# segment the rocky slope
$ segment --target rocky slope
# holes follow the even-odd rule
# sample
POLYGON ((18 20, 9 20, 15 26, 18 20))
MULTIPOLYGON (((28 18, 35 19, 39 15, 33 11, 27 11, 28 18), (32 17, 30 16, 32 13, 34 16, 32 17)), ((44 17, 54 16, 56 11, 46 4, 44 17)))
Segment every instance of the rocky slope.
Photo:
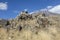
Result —
POLYGON ((29 14, 28 12, 24 11, 22 11, 15 19, 11 19, 7 20, 3 19, 0 19, 0 40, 60 40, 60 14, 58 15, 59 14, 55 14, 48 12, 36 12, 38 13, 29 14))

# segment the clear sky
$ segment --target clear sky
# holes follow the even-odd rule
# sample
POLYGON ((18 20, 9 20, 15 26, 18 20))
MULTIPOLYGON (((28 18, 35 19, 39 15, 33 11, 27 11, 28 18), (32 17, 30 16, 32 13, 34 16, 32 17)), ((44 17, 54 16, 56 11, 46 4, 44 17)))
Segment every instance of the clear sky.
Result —
POLYGON ((24 9, 28 9, 29 12, 36 10, 39 10, 47 7, 48 6, 53 6, 60 5, 60 0, 0 0, 0 18, 2 18, 7 19, 16 17, 19 13, 17 12, 24 10, 24 9), (6 5, 5 6, 5 4, 6 4, 6 5))

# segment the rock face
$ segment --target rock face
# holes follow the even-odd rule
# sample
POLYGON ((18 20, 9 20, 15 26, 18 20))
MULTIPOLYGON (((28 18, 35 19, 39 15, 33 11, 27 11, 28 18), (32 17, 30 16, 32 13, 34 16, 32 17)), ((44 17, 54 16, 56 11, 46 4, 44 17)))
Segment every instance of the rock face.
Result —
POLYGON ((40 13, 37 12, 37 13, 30 14, 26 11, 22 11, 15 19, 9 20, 1 19, 0 22, 0 40, 60 40, 60 24, 59 26, 60 22, 60 13, 59 15, 55 14, 57 15, 48 14, 48 15, 45 13, 38 12, 40 13), (46 15, 47 15, 47 16, 46 17, 46 15))

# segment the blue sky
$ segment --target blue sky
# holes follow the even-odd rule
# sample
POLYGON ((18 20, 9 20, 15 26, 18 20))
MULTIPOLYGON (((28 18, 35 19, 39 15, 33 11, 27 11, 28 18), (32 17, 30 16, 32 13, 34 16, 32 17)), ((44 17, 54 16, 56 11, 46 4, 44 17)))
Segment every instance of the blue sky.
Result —
POLYGON ((1 5, 2 5, 0 8, 0 18, 8 19, 10 18, 14 18, 20 13, 17 13, 25 9, 28 9, 29 13, 30 12, 37 10, 44 9, 49 6, 55 6, 60 5, 60 0, 0 0, 1 5), (2 4, 7 4, 5 5, 2 4))

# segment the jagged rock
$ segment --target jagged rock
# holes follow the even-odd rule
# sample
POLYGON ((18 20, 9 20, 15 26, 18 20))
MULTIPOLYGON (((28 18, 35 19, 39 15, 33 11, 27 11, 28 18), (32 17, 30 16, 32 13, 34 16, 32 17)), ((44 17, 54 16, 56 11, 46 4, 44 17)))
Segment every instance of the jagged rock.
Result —
POLYGON ((31 14, 27 14, 29 13, 24 11, 22 12, 21 13, 21 14, 17 16, 17 20, 20 21, 18 20, 23 20, 32 19, 32 15, 31 14))

